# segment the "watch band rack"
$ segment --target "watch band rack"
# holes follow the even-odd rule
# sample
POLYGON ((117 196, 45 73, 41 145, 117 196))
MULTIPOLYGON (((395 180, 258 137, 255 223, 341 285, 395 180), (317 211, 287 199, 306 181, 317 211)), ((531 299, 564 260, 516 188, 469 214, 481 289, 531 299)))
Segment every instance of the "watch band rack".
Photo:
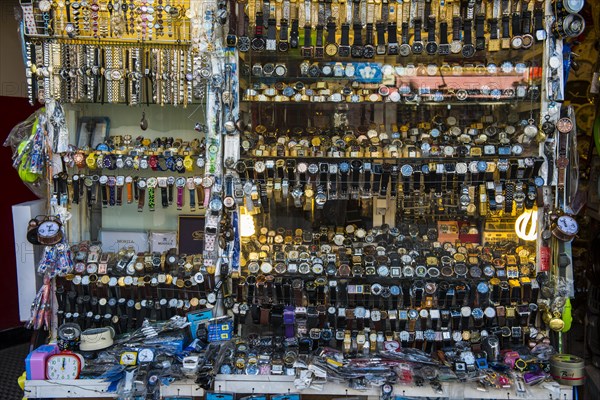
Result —
POLYGON ((24 33, 29 37, 101 42, 105 44, 113 42, 141 42, 173 44, 191 41, 191 26, 197 16, 189 0, 166 1, 114 0, 92 0, 88 1, 68 0, 55 1, 49 0, 21 1, 24 12, 24 33))
MULTIPOLYGON (((370 354, 390 346, 411 347, 429 352, 464 340, 478 359, 490 339, 504 349, 554 337, 556 311, 540 293, 539 287, 548 284, 547 275, 539 270, 537 249, 522 239, 527 230, 521 225, 515 229, 517 217, 537 218, 538 207, 543 207, 543 176, 539 145, 555 127, 538 125, 541 115, 544 38, 539 2, 503 1, 428 2, 420 0, 395 4, 358 0, 345 2, 249 2, 247 7, 231 7, 237 22, 227 44, 239 50, 242 118, 247 124, 241 132, 240 160, 226 164, 225 178, 234 199, 224 213, 239 213, 252 220, 255 228, 241 238, 239 290, 232 312, 242 334, 255 331, 287 337, 302 354, 330 345, 348 356, 370 354), (492 260, 477 262, 476 249, 480 243, 501 255, 495 262, 507 268, 496 277, 492 260), (490 303, 482 308, 470 302, 481 295, 490 303), (541 301, 529 302, 531 292, 541 301)), ((232 357, 221 372, 248 374, 242 362, 232 357)), ((538 226, 527 221, 531 233, 538 226)))
POLYGON ((238 21, 230 35, 230 46, 236 46, 241 53, 255 53, 287 55, 296 53, 304 58, 349 58, 366 60, 386 56, 402 58, 413 57, 452 57, 469 59, 497 53, 501 50, 520 52, 529 50, 545 40, 543 13, 543 1, 527 2, 516 0, 503 1, 451 2, 407 1, 396 4, 368 0, 362 1, 303 2, 299 1, 276 2, 273 6, 270 2, 248 2, 249 6, 246 11, 232 6, 232 12, 238 21))
POLYGON ((200 15, 197 1, 94 0, 85 2, 40 0, 24 5, 25 49, 30 100, 87 103, 185 105, 206 101, 207 126, 195 126, 205 140, 136 137, 134 133, 113 136, 94 148, 72 148, 62 156, 68 171, 52 176, 52 194, 61 206, 85 206, 122 215, 130 211, 185 210, 204 218, 203 247, 197 254, 149 253, 126 248, 114 254, 86 241, 72 247, 74 271, 57 279, 58 321, 88 328, 111 326, 120 334, 142 327, 144 319, 159 321, 206 308, 231 319, 238 336, 219 368, 220 374, 296 374, 295 362, 308 356, 333 354, 338 361, 409 348, 428 359, 443 349, 459 378, 500 361, 526 373, 527 361, 516 362, 515 348, 527 358, 536 346, 552 343, 565 325, 553 270, 549 272, 550 246, 562 247, 577 234, 570 220, 557 213, 548 214, 547 190, 553 184, 551 160, 539 153, 545 138, 556 139, 557 191, 566 191, 571 120, 547 118, 543 64, 547 45, 546 2, 517 0, 436 2, 419 0, 390 3, 384 0, 218 2, 217 9, 200 15), (222 26, 215 30, 197 27, 203 17, 222 26), (227 34, 223 51, 214 31, 227 34))
POLYGON ((208 56, 196 52, 188 45, 176 44, 165 46, 149 44, 100 44, 93 42, 84 42, 27 40, 24 44, 26 48, 27 79, 30 102, 43 102, 52 99, 67 103, 95 103, 126 104, 131 106, 155 104, 181 106, 185 107, 189 104, 201 102, 204 98, 206 85, 213 75, 208 56))

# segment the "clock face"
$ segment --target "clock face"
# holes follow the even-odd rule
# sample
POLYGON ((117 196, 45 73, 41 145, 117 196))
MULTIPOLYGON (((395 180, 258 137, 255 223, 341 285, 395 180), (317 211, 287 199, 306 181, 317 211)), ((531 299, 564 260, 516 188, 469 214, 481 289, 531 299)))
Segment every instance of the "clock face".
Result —
POLYGON ((47 378, 51 380, 64 380, 77 379, 81 370, 81 360, 75 353, 59 353, 48 358, 46 372, 47 378))
POLYGON ((123 365, 135 365, 137 361, 138 353, 133 351, 122 352, 120 359, 120 363, 123 365))
POLYGON ((38 228, 38 234, 40 237, 49 238, 54 236, 57 235, 60 230, 60 225, 55 221, 44 221, 38 228))
POLYGON ((138 361, 141 363, 153 362, 155 355, 153 350, 146 348, 148 349, 143 349, 138 352, 138 361))
POLYGON ((562 216, 558 218, 557 223, 558 228, 565 233, 569 235, 573 235, 577 234, 578 230, 578 224, 575 219, 569 216, 562 216))

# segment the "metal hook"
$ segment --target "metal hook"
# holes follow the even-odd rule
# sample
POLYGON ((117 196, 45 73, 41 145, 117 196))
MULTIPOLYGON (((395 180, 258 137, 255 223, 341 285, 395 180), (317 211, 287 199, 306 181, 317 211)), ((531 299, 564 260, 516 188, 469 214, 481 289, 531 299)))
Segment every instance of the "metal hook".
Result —
POLYGON ((141 120, 140 121, 140 127, 143 131, 147 130, 148 126, 148 122, 145 115, 145 111, 143 111, 141 120))

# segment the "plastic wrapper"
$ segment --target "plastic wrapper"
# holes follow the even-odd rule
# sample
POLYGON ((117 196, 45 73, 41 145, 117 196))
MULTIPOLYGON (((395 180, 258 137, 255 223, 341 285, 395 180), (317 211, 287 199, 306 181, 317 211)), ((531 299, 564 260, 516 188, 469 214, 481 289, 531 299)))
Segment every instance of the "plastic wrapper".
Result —
POLYGON ((47 191, 47 175, 49 163, 51 163, 53 175, 62 172, 62 164, 60 154, 68 149, 69 133, 66 124, 64 109, 60 103, 52 100, 47 102, 46 107, 37 110, 24 121, 16 125, 11 131, 4 143, 4 147, 11 147, 13 154, 13 166, 17 171, 21 179, 31 191, 41 198, 45 198, 47 191))
POLYGON ((35 194, 41 198, 45 197, 46 190, 45 169, 45 157, 43 132, 39 125, 40 117, 45 118, 45 109, 40 109, 31 114, 26 120, 16 125, 11 131, 4 142, 4 146, 12 148, 12 154, 13 166, 17 171, 24 184, 35 194))

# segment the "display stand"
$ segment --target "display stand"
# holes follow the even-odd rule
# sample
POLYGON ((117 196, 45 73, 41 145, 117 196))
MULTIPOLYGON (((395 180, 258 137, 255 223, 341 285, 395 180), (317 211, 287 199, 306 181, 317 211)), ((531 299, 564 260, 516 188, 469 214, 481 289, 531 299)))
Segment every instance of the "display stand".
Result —
MULTIPOLYGON (((34 380, 26 381, 24 393, 25 397, 30 398, 114 398, 118 396, 113 392, 107 392, 109 383, 103 381, 98 379, 79 379, 77 380, 58 381, 38 380, 34 380)), ((162 385, 160 391, 162 397, 175 396, 204 397, 204 390, 190 380, 182 380, 175 382, 168 386, 162 385)))
MULTIPOLYGON (((563 305, 554 300, 567 297, 554 277, 571 265, 568 242, 578 233, 561 231, 554 218, 571 210, 568 177, 574 121, 561 107, 563 96, 562 33, 552 34, 553 1, 460 1, 405 0, 396 6, 372 0, 283 2, 183 1, 158 7, 155 33, 153 9, 144 2, 114 8, 93 3, 94 18, 79 25, 79 10, 74 13, 75 24, 63 25, 70 9, 58 3, 56 25, 50 24, 48 0, 23 4, 23 27, 30 100, 69 102, 63 123, 71 132, 69 149, 61 151, 66 168, 55 176, 50 165, 47 182, 64 180, 63 207, 74 215, 66 230, 70 242, 96 240, 98 229, 152 230, 158 227, 174 230, 176 219, 189 211, 205 221, 192 235, 203 242, 194 251, 137 249, 132 246, 108 249, 89 242, 78 243, 75 267, 52 280, 52 291, 60 293, 50 329, 53 341, 60 324, 80 324, 82 329, 116 327, 117 334, 140 330, 144 324, 207 308, 213 317, 230 317, 227 333, 205 330, 206 342, 230 339, 235 328, 241 337, 214 368, 234 375, 217 375, 212 390, 267 394, 295 392, 296 359, 318 354, 344 364, 351 358, 414 348, 408 357, 415 365, 436 354, 457 373, 480 371, 491 388, 511 382, 509 389, 479 389, 474 382, 443 382, 439 394, 427 382, 438 383, 430 375, 423 386, 393 386, 395 395, 435 398, 571 398, 571 388, 551 382, 529 387, 517 394, 511 373, 501 374, 490 362, 504 363, 524 374, 530 361, 545 365, 549 359, 529 351, 537 345, 551 343, 560 351, 563 305), (109 117, 117 125, 101 143, 79 144, 80 117, 109 117), (154 108, 197 106, 196 110, 171 112, 162 120, 154 108), (131 27, 121 39, 107 37, 124 23, 131 27), (147 105, 138 129, 138 115, 123 107, 147 105), (320 354, 317 349, 337 347, 335 356, 320 354), (189 120, 200 107, 205 110, 198 122, 189 120), (444 27, 438 52, 436 26, 444 27), (265 343, 248 337, 253 333, 265 334, 265 343), (288 375, 269 375, 273 365, 288 375), (101 21, 113 12, 110 29, 101 21), (268 372, 258 377, 259 364, 268 372)), ((27 397, 114 397, 102 380, 31 381, 26 382, 27 397)), ((380 397, 380 387, 350 391, 345 383, 328 383, 301 391, 310 395, 380 397)), ((202 396, 205 391, 190 379, 160 388, 162 396, 202 396)), ((65 349, 77 350, 78 342, 60 338, 65 349)), ((569 270, 562 278, 571 286, 569 270)))
MULTIPOLYGON (((93 379, 91 380, 55 381, 26 381, 25 396, 29 398, 116 398, 116 394, 107 392, 108 383, 93 379)), ((515 399, 519 397, 514 388, 506 389, 492 389, 484 391, 478 390, 474 384, 453 382, 451 383, 442 383, 443 393, 437 393, 428 385, 420 387, 403 385, 394 385, 394 395, 420 398, 479 399, 515 399)), ((263 376, 217 375, 214 383, 215 391, 232 392, 241 394, 248 393, 274 394, 289 393, 298 393, 294 386, 294 377, 278 376, 263 376)), ((349 389, 343 384, 328 382, 319 389, 308 388, 299 392, 304 395, 347 396, 365 396, 370 400, 379 399, 382 391, 378 388, 371 388, 364 390, 349 389)), ((547 383, 537 386, 527 388, 526 398, 544 400, 550 399, 573 400, 572 387, 551 383, 547 383)), ((204 390, 190 380, 181 380, 167 386, 161 386, 161 396, 185 396, 200 397, 204 396, 204 390)))

